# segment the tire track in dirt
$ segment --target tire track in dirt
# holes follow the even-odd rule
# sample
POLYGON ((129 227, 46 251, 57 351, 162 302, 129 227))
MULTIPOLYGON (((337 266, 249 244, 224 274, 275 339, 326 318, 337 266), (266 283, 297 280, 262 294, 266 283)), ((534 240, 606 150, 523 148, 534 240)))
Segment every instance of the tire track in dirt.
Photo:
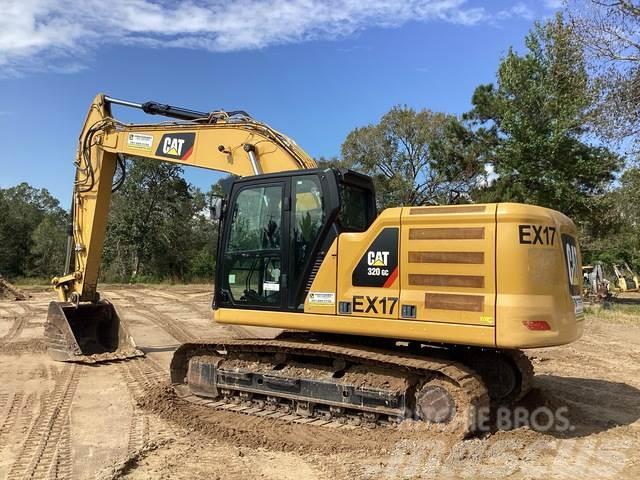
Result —
POLYGON ((42 396, 40 412, 32 422, 20 451, 7 476, 7 480, 42 478, 69 478, 72 466, 70 443, 70 428, 69 419, 71 403, 79 381, 82 367, 75 365, 62 367, 62 371, 56 380, 53 390, 47 395, 42 396))
POLYGON ((46 478, 49 480, 64 479, 70 479, 72 476, 71 440, 70 432, 71 432, 70 420, 68 416, 64 426, 61 437, 58 441, 54 458, 46 478))
POLYGON ((7 446, 11 445, 12 447, 20 446, 24 434, 29 431, 30 427, 37 416, 40 400, 39 402, 40 395, 36 392, 30 392, 29 394, 23 397, 23 400, 19 408, 15 413, 15 417, 10 431, 11 433, 11 437, 7 439, 7 446))
POLYGON ((140 379, 130 365, 125 364, 129 362, 122 362, 117 365, 124 380, 130 395, 130 402, 132 410, 130 423, 127 442, 127 448, 126 459, 132 458, 148 444, 149 430, 149 425, 148 416, 142 412, 137 406, 136 398, 141 395, 142 389, 139 383, 140 379))
POLYGON ((195 337, 183 328, 179 323, 172 319, 170 315, 162 312, 154 307, 146 307, 150 313, 142 311, 137 311, 138 314, 150 320, 168 333, 180 343, 190 343, 195 341, 195 337))
MULTIPOLYGON (((149 296, 159 298, 164 300, 168 299, 173 300, 174 303, 187 308, 192 312, 205 319, 210 319, 213 311, 211 306, 210 295, 207 303, 195 301, 188 295, 180 295, 171 293, 159 292, 149 292, 149 296)), ((224 324, 214 324, 215 327, 219 328, 228 333, 228 335, 223 335, 232 338, 260 338, 264 336, 251 330, 251 327, 247 327, 238 325, 224 324)), ((221 337, 218 334, 216 338, 221 337)), ((158 308, 152 307, 156 310, 158 308)), ((169 315, 165 313, 164 315, 169 315)))
MULTIPOLYGON (((170 298, 181 307, 185 307, 195 314, 209 320, 211 318, 212 310, 209 304, 205 305, 201 304, 198 302, 189 301, 190 299, 183 296, 168 294, 164 294, 155 296, 158 298, 165 299, 170 298)), ((226 325, 220 324, 216 327, 220 328, 229 333, 228 337, 235 338, 258 338, 261 336, 256 334, 246 327, 235 325, 226 325)), ((151 306, 150 308, 167 318, 170 314, 159 311, 156 307, 151 306)), ((191 342, 198 340, 192 338, 191 342)), ((153 297, 153 293, 149 295, 153 297)), ((188 342, 180 342, 184 344, 188 342)))
POLYGON ((27 322, 26 316, 18 316, 14 318, 14 322, 8 332, 4 336, 0 337, 0 345, 7 343, 18 337, 24 328, 27 322))
MULTIPOLYGON (((128 437, 127 452, 127 458, 133 458, 149 445, 151 431, 150 426, 149 414, 138 407, 137 400, 143 397, 149 389, 161 384, 167 377, 167 373, 155 362, 148 358, 135 358, 117 364, 130 395, 132 408, 132 414, 128 437)), ((162 440, 165 436, 161 430, 154 435, 154 440, 162 440)))
MULTIPOLYGON (((151 305, 140 301, 139 297, 129 294, 122 294, 122 298, 131 304, 131 308, 139 315, 151 321, 173 337, 180 343, 187 343, 198 342, 198 338, 189 332, 188 327, 184 327, 177 321, 173 318, 173 313, 164 312, 152 304, 151 305)), ((199 302, 194 302, 184 296, 160 292, 150 291, 144 293, 149 297, 155 297, 163 301, 170 300, 184 308, 188 309, 193 313, 205 319, 210 318, 211 312, 210 306, 203 307, 199 302)), ((247 328, 235 325, 217 325, 217 327, 229 333, 221 336, 233 338, 259 338, 260 336, 251 331, 247 328)))
POLYGON ((2 421, 0 424, 0 452, 8 445, 7 438, 11 432, 16 421, 18 419, 19 413, 23 408, 23 400, 24 394, 18 391, 16 392, 12 392, 7 395, 10 399, 7 399, 7 408, 4 409, 4 413, 2 421))
POLYGON ((131 295, 123 295, 123 298, 133 306, 128 308, 132 310, 137 314, 150 321, 172 336, 178 343, 188 343, 192 342, 196 339, 177 322, 171 316, 160 311, 151 305, 141 304, 135 296, 131 295))

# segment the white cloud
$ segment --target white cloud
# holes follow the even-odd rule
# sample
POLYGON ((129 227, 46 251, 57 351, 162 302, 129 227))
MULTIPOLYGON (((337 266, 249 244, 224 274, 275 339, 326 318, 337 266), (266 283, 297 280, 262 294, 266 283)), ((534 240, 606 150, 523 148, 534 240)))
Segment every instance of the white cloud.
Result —
POLYGON ((502 10, 497 12, 495 16, 497 20, 505 20, 515 18, 523 18, 527 20, 533 20, 535 16, 534 12, 527 6, 523 3, 519 2, 514 5, 510 8, 502 10))
POLYGON ((517 4, 508 10, 492 14, 483 7, 471 7, 464 0, 185 0, 2 0, 2 12, 0 16, 0 71, 6 74, 44 68, 60 71, 77 71, 82 68, 86 55, 102 45, 130 45, 200 49, 218 52, 264 48, 268 46, 313 40, 342 38, 368 27, 395 27, 410 21, 428 22, 437 21, 463 25, 474 25, 502 18, 522 17, 528 19, 532 14, 524 4, 517 4))
POLYGON ((546 8, 553 10, 555 10, 563 8, 565 4, 565 0, 544 0, 544 4, 546 8))

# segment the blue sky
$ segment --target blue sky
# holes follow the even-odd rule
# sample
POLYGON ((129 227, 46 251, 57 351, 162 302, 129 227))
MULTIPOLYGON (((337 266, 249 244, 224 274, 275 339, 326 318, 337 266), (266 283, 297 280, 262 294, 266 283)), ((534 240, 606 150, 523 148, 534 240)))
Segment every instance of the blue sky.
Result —
MULTIPOLYGON (((90 101, 98 91, 133 101, 153 100, 198 110, 243 109, 292 137, 313 156, 337 156, 342 142, 351 129, 377 121, 392 105, 400 104, 459 114, 469 109, 474 87, 493 80, 500 57, 512 46, 521 49, 524 37, 535 19, 545 18, 561 6, 558 0, 535 1, 411 0, 293 0, 285 3, 273 0, 203 1, 115 0, 111 2, 56 0, 33 2, 2 0, 9 13, 0 18, 0 138, 2 145, 0 188, 24 181, 48 189, 67 206, 73 175, 73 159, 79 130, 90 101)), ((186 168, 187 179, 204 189, 219 177, 215 173, 186 168)), ((114 109, 115 115, 125 121, 144 121, 144 116, 126 109, 114 109)))

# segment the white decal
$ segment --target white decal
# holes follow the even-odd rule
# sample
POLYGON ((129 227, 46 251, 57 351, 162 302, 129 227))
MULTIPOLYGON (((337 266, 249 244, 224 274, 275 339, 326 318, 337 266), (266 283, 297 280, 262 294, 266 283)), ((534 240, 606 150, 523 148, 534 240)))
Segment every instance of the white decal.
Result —
POLYGON ((578 284, 577 275, 577 269, 578 265, 577 256, 577 251, 576 246, 568 243, 565 246, 568 271, 570 282, 574 286, 578 284))
POLYGON ((263 290, 268 291, 279 291, 280 289, 280 284, 277 282, 263 282, 263 290))
POLYGON ((308 303, 314 305, 335 305, 335 293, 319 292, 309 292, 308 297, 308 303))
POLYGON ((581 296, 573 296, 572 298, 574 302, 575 307, 574 310, 576 316, 580 316, 583 315, 584 311, 583 305, 583 301, 581 296))
POLYGON ((385 267, 388 265, 388 261, 389 251, 368 251, 367 256, 368 266, 381 267, 385 267))
POLYGON ((186 140, 178 138, 173 138, 166 136, 163 143, 162 150, 164 154, 172 155, 177 156, 182 156, 182 151, 183 145, 186 140))
POLYGON ((127 146, 133 148, 147 150, 151 150, 153 142, 153 136, 149 135, 142 134, 136 133, 129 133, 127 140, 127 146))

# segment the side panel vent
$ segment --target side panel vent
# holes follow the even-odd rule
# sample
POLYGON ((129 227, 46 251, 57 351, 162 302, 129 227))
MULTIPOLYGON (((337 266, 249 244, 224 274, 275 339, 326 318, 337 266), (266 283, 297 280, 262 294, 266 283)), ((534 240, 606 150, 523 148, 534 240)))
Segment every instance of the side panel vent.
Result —
POLYGON ((326 252, 319 252, 319 253, 315 260, 308 278, 305 287, 304 294, 305 299, 310 290, 314 280, 320 268, 325 257, 326 252))

